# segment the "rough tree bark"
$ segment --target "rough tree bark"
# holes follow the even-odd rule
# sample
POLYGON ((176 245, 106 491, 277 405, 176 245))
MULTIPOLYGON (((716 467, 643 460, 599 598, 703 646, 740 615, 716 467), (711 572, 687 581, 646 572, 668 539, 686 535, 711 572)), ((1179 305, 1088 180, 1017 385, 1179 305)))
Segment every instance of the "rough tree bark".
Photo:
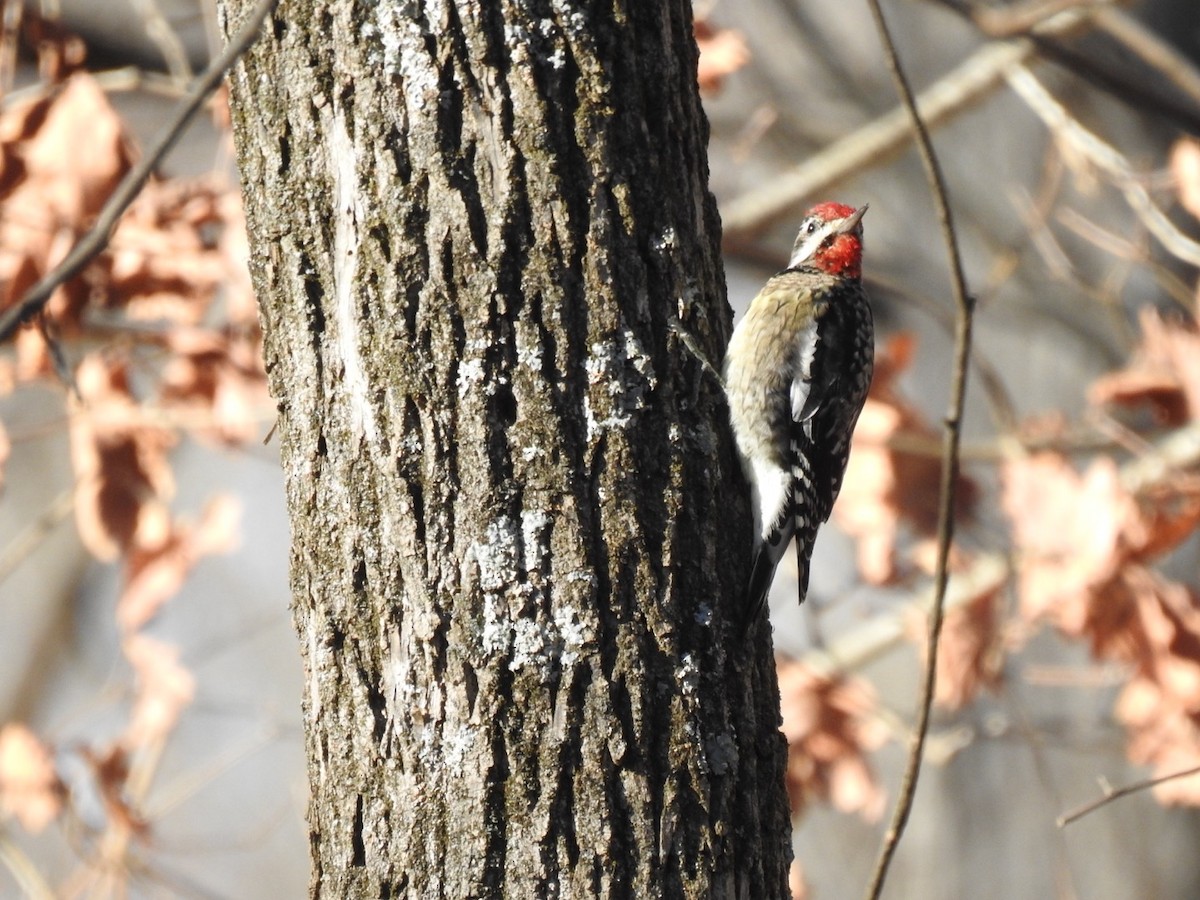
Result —
MULTIPOLYGON (((719 222, 707 186, 706 125, 697 94, 690 4, 685 0, 284 0, 264 37, 231 76, 233 114, 272 389, 279 402, 279 431, 293 533, 292 578, 295 620, 305 659, 314 897, 784 897, 790 855, 777 692, 762 630, 756 646, 739 640, 732 625, 749 545, 747 512, 718 387, 679 343, 669 324, 675 315, 718 358, 731 323, 718 256, 719 222)), ((226 19, 240 21, 248 0, 224 0, 226 19)))

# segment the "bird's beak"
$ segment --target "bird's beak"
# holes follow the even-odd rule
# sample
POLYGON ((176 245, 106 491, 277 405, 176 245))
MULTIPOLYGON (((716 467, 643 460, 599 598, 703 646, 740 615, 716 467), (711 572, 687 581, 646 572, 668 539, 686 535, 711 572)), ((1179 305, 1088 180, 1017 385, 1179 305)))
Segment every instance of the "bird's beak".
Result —
POLYGON ((844 234, 852 232, 859 224, 864 215, 868 209, 868 204, 865 204, 843 220, 837 226, 836 232, 840 234, 844 234))

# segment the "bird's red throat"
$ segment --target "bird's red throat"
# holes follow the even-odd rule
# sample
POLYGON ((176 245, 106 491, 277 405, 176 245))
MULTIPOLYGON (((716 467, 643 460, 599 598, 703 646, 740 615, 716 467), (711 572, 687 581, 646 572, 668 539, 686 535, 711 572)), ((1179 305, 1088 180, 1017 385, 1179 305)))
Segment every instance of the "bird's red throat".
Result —
POLYGON ((819 248, 813 256, 814 266, 831 275, 850 278, 861 278, 862 246, 860 238, 852 233, 835 235, 828 245, 819 248))

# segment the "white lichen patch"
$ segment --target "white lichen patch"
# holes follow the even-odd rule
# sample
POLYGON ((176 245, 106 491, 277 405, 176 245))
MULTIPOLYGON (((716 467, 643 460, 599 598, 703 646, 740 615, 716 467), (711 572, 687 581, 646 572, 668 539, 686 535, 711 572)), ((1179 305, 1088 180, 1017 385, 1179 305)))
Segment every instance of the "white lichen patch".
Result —
POLYGON ((588 26, 587 17, 578 6, 570 6, 562 0, 552 0, 551 7, 557 18, 558 23, 569 36, 576 39, 589 37, 591 32, 588 26))
POLYGON ((528 618, 518 618, 512 625, 513 638, 512 655, 509 664, 510 671, 518 671, 530 668, 545 670, 550 662, 551 638, 546 629, 537 622, 528 618))
POLYGON ((510 671, 532 671, 540 681, 550 681, 559 669, 574 666, 593 637, 576 602, 590 598, 595 578, 590 572, 579 571, 568 574, 565 579, 568 585, 587 583, 587 590, 565 589, 556 594, 552 623, 547 623, 530 613, 531 606, 545 601, 537 575, 530 581, 529 574, 548 571, 550 560, 550 536, 554 518, 545 510, 526 510, 521 513, 519 525, 512 517, 505 516, 488 525, 485 539, 472 545, 471 554, 477 567, 479 588, 483 591, 482 620, 480 624, 480 648, 490 656, 507 657, 510 671))
POLYGON ((483 651, 489 655, 498 655, 507 653, 511 638, 511 625, 506 606, 498 593, 484 593, 483 618, 480 636, 483 651))
POLYGON ((523 510, 522 515, 522 532, 525 568, 527 572, 541 571, 547 562, 550 553, 549 536, 549 527, 553 521, 549 514, 542 510, 523 510))
POLYGON ((645 380, 649 388, 653 389, 657 383, 657 379, 653 371, 653 359, 642 344, 636 333, 627 327, 624 329, 625 345, 627 349, 627 358, 636 372, 645 380))
POLYGON ((693 654, 685 654, 676 670, 676 678, 679 689, 684 696, 693 698, 698 696, 698 691, 700 675, 700 671, 693 654))
POLYGON ((474 543, 471 548, 479 570, 479 584, 485 594, 499 592, 515 584, 518 578, 518 565, 521 531, 515 520, 507 515, 489 523, 485 532, 485 539, 474 543))
POLYGON ((457 386, 460 397, 465 397, 474 394, 479 386, 483 381, 486 374, 483 359, 478 357, 473 359, 465 359, 460 362, 457 375, 457 386))
POLYGON ((536 459, 542 458, 546 456, 546 452, 543 447, 536 445, 531 445, 521 448, 521 458, 526 462, 530 462, 536 459))
POLYGON ((530 57, 529 50, 530 42, 528 30, 520 20, 507 19, 504 24, 504 30, 505 46, 510 48, 513 64, 520 65, 527 64, 530 57))
POLYGON ((599 396, 585 395, 584 411, 590 440, 609 429, 626 427, 631 421, 633 413, 648 406, 648 395, 658 384, 653 368, 653 360, 634 331, 626 326, 611 340, 591 343, 585 365, 588 383, 599 390, 599 396))
POLYGON ((554 18, 542 18, 532 22, 530 27, 526 27, 523 20, 511 19, 505 23, 504 30, 507 46, 511 49, 513 62, 527 63, 531 59, 541 59, 550 64, 553 69, 560 70, 565 66, 565 49, 562 45, 562 31, 554 18))
POLYGON ((581 622, 578 610, 567 606, 554 609, 554 621, 560 637, 559 659, 563 668, 569 668, 575 665, 580 659, 581 651, 589 639, 589 629, 581 622))
POLYGON ((660 233, 652 237, 650 243, 652 249, 660 253, 676 248, 677 242, 677 235, 673 226, 666 226, 660 233))
POLYGON ((464 773, 464 763, 467 759, 470 751, 476 742, 478 729, 466 723, 461 723, 456 728, 448 725, 443 727, 441 744, 442 760, 449 774, 454 777, 461 777, 464 773))
MULTIPOLYGON (((378 47, 377 52, 368 51, 371 61, 377 63, 385 73, 401 78, 407 108, 414 111, 422 110, 438 101, 439 91, 437 80, 436 61, 429 55, 425 42, 426 30, 415 10, 416 2, 407 4, 381 3, 374 6, 362 26, 361 36, 368 47, 378 47)), ((427 21, 436 22, 441 20, 441 3, 427 3, 425 13, 427 21)))
POLYGON ((543 365, 543 347, 541 341, 535 336, 531 338, 524 329, 519 329, 517 333, 516 346, 516 359, 518 365, 532 370, 535 374, 540 373, 543 365))
POLYGON ((457 386, 460 398, 467 398, 482 392, 490 396, 494 394, 498 386, 509 382, 508 376, 503 373, 497 374, 494 380, 488 381, 485 360, 485 356, 491 345, 487 340, 477 338, 466 341, 458 367, 457 378, 457 386))

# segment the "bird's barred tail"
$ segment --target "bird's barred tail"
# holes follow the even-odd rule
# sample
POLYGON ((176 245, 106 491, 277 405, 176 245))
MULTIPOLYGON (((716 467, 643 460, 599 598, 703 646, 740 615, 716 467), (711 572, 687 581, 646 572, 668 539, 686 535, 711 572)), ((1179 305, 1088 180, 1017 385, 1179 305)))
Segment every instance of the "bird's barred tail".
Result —
POLYGON ((803 603, 807 595, 813 548, 818 530, 828 517, 829 512, 816 486, 818 481, 811 462, 815 455, 809 438, 801 427, 793 436, 791 468, 793 491, 792 495, 798 581, 798 602, 803 603))
MULTIPOLYGON (((775 545, 765 541, 755 553, 743 607, 745 616, 742 629, 743 637, 763 614, 768 605, 769 594, 776 569, 790 541, 791 535, 775 545)), ((815 541, 816 527, 795 531, 795 539, 799 602, 803 603, 807 595, 813 546, 815 541)))

